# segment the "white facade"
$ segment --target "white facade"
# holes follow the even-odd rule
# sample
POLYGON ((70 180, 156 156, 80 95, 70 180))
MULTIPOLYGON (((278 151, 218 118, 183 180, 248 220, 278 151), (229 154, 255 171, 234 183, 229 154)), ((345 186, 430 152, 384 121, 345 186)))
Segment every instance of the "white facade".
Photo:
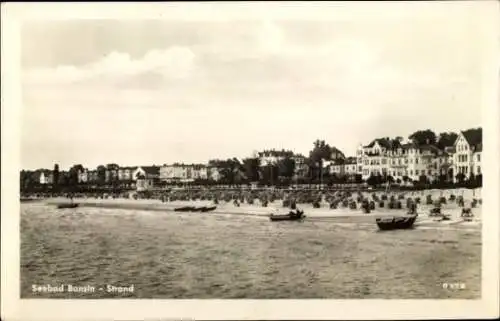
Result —
POLYGON ((442 153, 441 155, 438 155, 432 159, 432 176, 434 180, 438 180, 440 176, 445 176, 449 179, 453 179, 449 176, 453 174, 449 172, 452 167, 452 161, 453 155, 450 155, 446 153, 442 153))
POLYGON ((219 172, 218 168, 214 167, 210 167, 209 169, 208 167, 208 172, 207 172, 209 179, 215 181, 219 181, 221 178, 220 172, 219 172))
POLYGON ((295 163, 294 174, 296 178, 301 177, 305 177, 308 175, 309 169, 308 165, 306 163, 306 159, 304 156, 300 155, 296 155, 291 158, 295 161, 295 163))
POLYGON ((197 179, 207 180, 209 176, 207 166, 203 165, 196 165, 188 164, 190 165, 182 164, 174 164, 172 165, 165 165, 160 168, 160 180, 165 181, 179 181, 184 182, 193 181, 197 179))
POLYGON ((182 165, 175 164, 173 165, 165 165, 161 167, 160 168, 160 180, 165 181, 170 181, 177 180, 184 181, 188 179, 188 172, 187 167, 182 165))
POLYGON ((118 180, 122 181, 126 181, 135 180, 134 172, 135 172, 137 168, 135 167, 122 167, 118 169, 118 180))
POLYGON ((356 158, 355 160, 355 157, 353 161, 340 161, 334 162, 336 161, 325 162, 325 168, 330 174, 334 174, 338 176, 349 175, 354 175, 358 173, 356 158))
POLYGON ((39 183, 44 185, 45 184, 52 184, 53 182, 53 174, 49 171, 41 171, 40 174, 39 179, 39 183))
POLYGON ((473 171, 474 175, 482 175, 481 161, 482 155, 482 151, 478 151, 474 153, 473 154, 473 171))
POLYGON ((366 180, 372 175, 382 175, 387 174, 388 176, 390 166, 387 153, 387 149, 379 144, 380 143, 376 140, 366 147, 361 145, 358 147, 357 158, 357 173, 362 175, 362 178, 366 180))
POLYGON ((154 184, 152 180, 150 179, 145 179, 141 178, 136 180, 136 187, 137 191, 144 191, 150 189, 154 187, 154 184))
POLYGON ((473 155, 473 151, 463 133, 460 133, 455 143, 455 149, 456 151, 453 157, 454 180, 457 181, 456 175, 460 173, 464 174, 465 179, 469 178, 471 173, 473 173, 474 164, 473 155))
MULTIPOLYGON (((450 169, 455 161, 455 156, 440 150, 436 147, 432 145, 426 145, 418 147, 412 144, 407 144, 401 145, 395 149, 385 148, 376 140, 367 146, 360 145, 358 148, 356 162, 357 162, 356 173, 361 174, 364 180, 368 179, 371 175, 385 175, 392 176, 395 181, 404 182, 406 178, 417 182, 423 174, 431 181, 437 180, 440 175, 446 175, 449 179, 450 173, 450 169)), ((480 164, 474 165, 474 171, 481 170, 480 164)), ((481 156, 476 156, 476 161, 481 158, 481 156)), ((476 154, 480 154, 479 150, 476 154)))
POLYGON ((418 181, 422 175, 430 178, 432 174, 431 164, 432 166, 432 155, 429 154, 428 151, 423 151, 416 147, 411 147, 408 151, 408 160, 407 175, 410 179, 414 181, 418 181))
POLYGON ((206 166, 198 165, 197 166, 193 166, 192 171, 192 177, 195 179, 199 179, 204 180, 208 179, 208 170, 206 166))
POLYGON ((87 183, 89 180, 88 174, 88 170, 86 169, 82 170, 84 171, 79 171, 78 174, 78 183, 87 183))
POLYGON ((259 163, 261 167, 276 164, 280 161, 284 159, 284 157, 272 155, 267 155, 259 157, 259 163))

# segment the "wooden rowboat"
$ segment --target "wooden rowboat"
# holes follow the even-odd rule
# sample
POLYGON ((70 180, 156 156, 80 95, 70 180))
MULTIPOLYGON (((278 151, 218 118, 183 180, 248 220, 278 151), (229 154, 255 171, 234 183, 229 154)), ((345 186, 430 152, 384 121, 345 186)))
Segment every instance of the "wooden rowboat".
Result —
POLYGON ((295 212, 291 212, 287 214, 279 215, 271 214, 269 217, 271 222, 272 221, 300 221, 304 219, 305 219, 306 216, 303 213, 303 211, 299 211, 295 212))
POLYGON ((380 230, 385 230, 404 229, 408 229, 412 228, 415 221, 417 217, 417 215, 411 215, 413 216, 408 216, 404 217, 404 216, 399 217, 379 218, 376 219, 376 223, 380 230))
POLYGON ((214 210, 218 207, 214 206, 210 206, 212 207, 203 207, 201 208, 201 212, 209 212, 214 210))
POLYGON ((185 206, 183 207, 175 208, 174 211, 185 212, 191 211, 195 211, 195 207, 189 206, 185 206))
POLYGON ((174 211, 183 212, 207 212, 215 210, 218 207, 214 206, 209 207, 205 206, 201 207, 185 206, 186 207, 175 208, 174 211))
POLYGON ((77 203, 69 203, 67 204, 58 204, 57 207, 59 209, 71 208, 75 208, 79 206, 79 204, 77 203))

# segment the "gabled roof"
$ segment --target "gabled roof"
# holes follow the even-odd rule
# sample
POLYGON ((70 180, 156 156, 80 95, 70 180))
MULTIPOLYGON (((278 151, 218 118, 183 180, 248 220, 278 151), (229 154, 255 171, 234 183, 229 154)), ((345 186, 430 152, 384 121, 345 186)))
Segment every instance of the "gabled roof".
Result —
MULTIPOLYGON (((388 149, 394 149, 398 147, 399 146, 392 146, 391 141, 386 139, 387 138, 378 138, 374 140, 368 145, 363 147, 367 148, 371 148, 377 143, 382 147, 388 149)), ((399 142, 396 143, 399 144, 399 142)))
POLYGON ((357 164, 357 160, 356 157, 348 157, 346 160, 345 164, 357 164))
POLYGON ((482 143, 479 144, 475 147, 474 152, 482 152, 482 143))
POLYGON ((330 152, 331 150, 332 155, 334 153, 341 154, 339 155, 343 158, 345 158, 345 157, 344 153, 337 148, 335 147, 331 147, 330 152))
POLYGON ((160 173, 160 167, 156 166, 140 166, 140 168, 142 168, 146 174, 155 175, 159 175, 160 173))
POLYGON ((406 143, 402 145, 401 144, 402 149, 403 149, 407 150, 412 148, 416 148, 416 145, 415 144, 410 142, 411 143, 406 143))
POLYGON ((482 128, 477 128, 475 129, 471 129, 464 131, 461 132, 471 147, 477 147, 477 145, 482 144, 482 128))
POLYGON ((127 166, 123 167, 120 167, 119 170, 121 169, 122 170, 134 170, 138 168, 137 166, 127 166))

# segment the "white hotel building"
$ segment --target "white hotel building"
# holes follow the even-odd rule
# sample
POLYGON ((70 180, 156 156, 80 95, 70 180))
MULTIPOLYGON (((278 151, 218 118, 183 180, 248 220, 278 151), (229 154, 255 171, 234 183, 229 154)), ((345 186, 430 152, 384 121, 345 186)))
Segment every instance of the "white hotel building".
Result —
POLYGON ((432 145, 417 146, 412 143, 402 144, 398 142, 392 143, 384 139, 376 139, 366 146, 360 145, 357 151, 357 172, 362 175, 363 180, 368 179, 371 175, 392 176, 394 180, 403 182, 407 178, 413 181, 419 180, 423 174, 430 180, 435 180, 441 175, 452 175, 449 171, 453 159, 447 152, 443 151, 432 145))
POLYGON ((176 163, 169 165, 163 165, 160 169, 160 180, 166 182, 192 182, 198 179, 202 180, 211 179, 216 181, 220 179, 218 171, 216 169, 203 164, 180 164, 176 163))
MULTIPOLYGON (((436 180, 441 176, 445 176, 449 180, 457 181, 457 173, 464 173, 464 179, 468 180, 472 176, 482 174, 481 168, 482 146, 482 129, 473 129, 460 132, 453 146, 449 146, 442 150, 433 145, 418 146, 412 143, 403 144, 385 139, 376 139, 366 146, 359 145, 356 158, 357 168, 357 174, 361 174, 364 181, 372 175, 390 175, 396 180, 404 181, 406 177, 414 181, 419 180, 423 174, 430 180, 436 180)), ((336 168, 334 172, 343 172, 341 168, 336 168)))
POLYGON ((456 179, 456 175, 460 173, 464 174, 464 178, 467 179, 472 175, 470 174, 477 175, 482 174, 481 168, 482 146, 482 135, 474 135, 467 131, 460 133, 454 145, 455 152, 453 156, 453 171, 455 174, 455 181, 456 179))

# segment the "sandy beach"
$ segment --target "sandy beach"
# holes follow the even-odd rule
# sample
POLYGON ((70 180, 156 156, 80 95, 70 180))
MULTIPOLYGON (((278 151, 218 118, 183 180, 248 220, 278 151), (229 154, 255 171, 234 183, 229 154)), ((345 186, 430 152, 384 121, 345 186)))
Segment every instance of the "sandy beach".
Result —
MULTIPOLYGON (((115 209, 169 212, 179 207, 188 206, 214 206, 213 201, 178 201, 164 202, 154 199, 140 199, 108 198, 104 199, 90 198, 80 198, 73 200, 82 207, 87 207, 115 209)), ((408 212, 405 206, 405 202, 403 198, 403 209, 392 209, 380 208, 377 203, 375 209, 368 214, 363 213, 360 207, 354 210, 347 208, 330 209, 328 203, 323 201, 320 208, 315 208, 310 204, 298 204, 299 208, 303 209, 308 219, 317 220, 335 220, 336 222, 373 223, 377 217, 383 217, 395 215, 404 215, 408 212)), ((458 196, 462 195, 464 199, 464 206, 469 207, 474 198, 480 198, 480 190, 458 189, 456 190, 431 190, 401 193, 406 197, 421 197, 421 202, 417 209, 419 215, 418 224, 435 224, 434 218, 428 216, 429 212, 433 205, 424 204, 426 195, 431 195, 433 200, 443 197, 449 198, 451 194, 458 196)), ((245 215, 266 217, 273 213, 287 213, 287 209, 283 207, 281 199, 270 203, 264 208, 257 199, 253 205, 243 204, 236 206, 230 202, 221 201, 210 214, 245 215)), ((478 225, 481 221, 481 204, 472 209, 474 216, 472 222, 464 222, 460 216, 462 208, 452 201, 448 201, 442 205, 442 212, 449 216, 450 220, 439 222, 440 225, 455 224, 478 225)), ((50 206, 70 202, 65 198, 50 198, 42 201, 50 206)), ((370 197, 368 193, 363 193, 364 197, 370 197)), ((192 213, 194 215, 206 215, 208 214, 192 213)))

